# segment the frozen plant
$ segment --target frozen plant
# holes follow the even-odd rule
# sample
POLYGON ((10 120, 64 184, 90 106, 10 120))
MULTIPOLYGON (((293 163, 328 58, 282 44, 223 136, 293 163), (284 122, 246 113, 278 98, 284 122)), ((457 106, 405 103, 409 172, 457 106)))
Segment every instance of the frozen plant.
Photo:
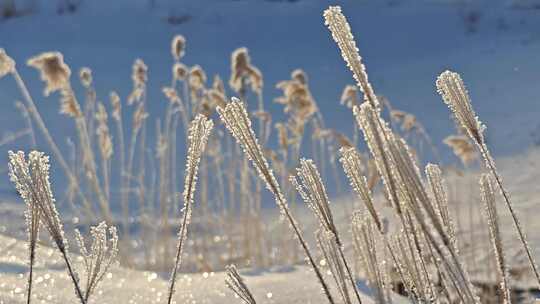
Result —
POLYGON ((92 242, 90 248, 86 248, 85 239, 77 229, 75 232, 76 237, 83 261, 86 279, 85 301, 88 302, 90 297, 104 277, 107 272, 114 261, 118 253, 118 237, 116 229, 114 226, 108 227, 104 221, 95 226, 90 228, 90 234, 92 238, 92 242), (107 235, 107 230, 109 230, 110 240, 107 235))
POLYGON ((238 271, 235 265, 230 265, 226 267, 226 274, 227 276, 225 282, 227 287, 233 291, 237 297, 241 299, 245 304, 257 304, 251 292, 241 276, 238 271))
POLYGON ((41 222, 45 225, 57 248, 60 252, 66 264, 70 276, 74 285, 77 296, 82 304, 87 304, 80 287, 77 274, 73 270, 71 263, 68 257, 67 241, 64 236, 63 226, 56 208, 49 180, 49 158, 43 152, 33 151, 28 155, 28 160, 26 160, 24 152, 20 151, 16 153, 9 151, 9 172, 10 178, 22 199, 28 204, 36 205, 41 215, 41 222))
POLYGON ((201 114, 196 117, 192 122, 189 131, 185 178, 183 197, 184 203, 183 216, 178 238, 175 260, 169 283, 168 296, 167 303, 171 303, 175 290, 175 286, 177 274, 182 261, 182 255, 187 237, 187 231, 191 218, 194 200, 194 196, 197 180, 197 175, 200 161, 209 137, 211 130, 213 126, 213 122, 201 114))

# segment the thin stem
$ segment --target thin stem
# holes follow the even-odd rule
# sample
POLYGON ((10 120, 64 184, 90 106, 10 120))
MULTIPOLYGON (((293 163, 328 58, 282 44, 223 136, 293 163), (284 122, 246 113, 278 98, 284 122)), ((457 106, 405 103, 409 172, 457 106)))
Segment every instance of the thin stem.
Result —
POLYGON ((35 259, 35 246, 32 246, 31 250, 30 259, 30 264, 28 281, 27 298, 27 304, 30 304, 31 302, 32 287, 33 279, 33 271, 35 259))
MULTIPOLYGON (((348 276, 351 283, 357 299, 360 304, 362 303, 355 280, 352 274, 352 272, 345 257, 341 243, 342 242, 338 242, 338 248, 341 258, 343 261, 348 276)), ((337 237, 336 240, 338 240, 337 237)))
POLYGON ((64 260, 68 269, 69 276, 70 276, 74 285, 76 292, 77 295, 81 303, 82 304, 86 304, 86 301, 80 288, 78 279, 72 268, 71 263, 70 263, 65 249, 60 249, 61 252, 64 260))
POLYGON ((172 273, 171 274, 170 283, 168 291, 168 299, 166 303, 171 304, 172 298, 175 291, 175 286, 177 273, 181 263, 183 249, 185 237, 187 234, 187 228, 189 221, 189 215, 191 211, 191 205, 192 204, 188 203, 184 212, 180 234, 177 246, 175 261, 172 273))

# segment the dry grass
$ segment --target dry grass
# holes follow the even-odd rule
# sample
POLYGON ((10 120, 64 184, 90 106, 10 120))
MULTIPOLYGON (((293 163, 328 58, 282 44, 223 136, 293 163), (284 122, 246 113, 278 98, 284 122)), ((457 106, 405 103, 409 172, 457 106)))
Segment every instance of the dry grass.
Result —
MULTIPOLYGON (((349 25, 339 7, 331 7, 324 12, 325 21, 358 85, 345 87, 340 102, 352 110, 357 124, 352 141, 341 132, 327 128, 310 88, 308 75, 300 69, 292 71, 290 78, 275 85, 283 94, 273 101, 282 107, 287 120, 274 122, 263 101, 264 78, 245 47, 232 52, 229 88, 236 96, 229 102, 228 90, 217 74, 209 85, 209 77, 200 65, 188 66, 181 62, 186 54, 186 38, 175 36, 171 43, 172 67, 171 82, 162 88, 166 104, 165 117, 155 119, 155 143, 149 143, 153 125, 147 111, 148 67, 140 58, 134 61, 132 72, 133 89, 123 102, 118 93, 110 92, 110 107, 98 101, 90 68, 83 68, 78 74, 85 93, 84 104, 80 103, 72 86, 70 69, 59 52, 43 53, 29 60, 28 65, 37 69, 45 83, 44 95, 60 93, 60 112, 72 118, 77 134, 70 163, 48 129, 13 60, 0 48, 0 77, 13 76, 25 102, 19 104, 35 144, 44 141, 68 180, 66 199, 74 214, 83 219, 83 227, 98 224, 89 230, 93 240, 89 250, 81 233, 76 233, 85 270, 84 290, 80 284, 67 252, 68 237, 58 214, 49 181, 49 160, 42 152, 30 152, 28 162, 23 153, 10 153, 10 176, 26 205, 29 251, 28 303, 31 303, 32 273, 40 225, 46 227, 65 262, 80 302, 86 304, 117 254, 121 263, 136 268, 171 272, 167 295, 168 303, 173 303, 178 271, 207 271, 227 269, 227 285, 244 303, 255 304, 255 299, 234 265, 264 267, 279 264, 298 263, 304 255, 322 289, 321 298, 330 303, 363 303, 356 277, 363 273, 373 291, 376 303, 392 303, 393 294, 398 291, 413 303, 479 303, 485 297, 471 280, 468 265, 459 249, 464 246, 458 217, 454 218, 445 172, 436 164, 428 164, 423 172, 416 148, 422 141, 433 147, 425 129, 413 114, 392 108, 388 101, 375 94, 349 25), (340 189, 340 175, 345 175, 363 206, 345 212, 353 234, 345 233, 332 205, 323 180, 333 178, 340 189), (318 229, 303 229, 296 215, 299 210, 294 189, 314 213, 318 229), (264 184, 277 203, 280 219, 271 218, 263 212, 264 184), (186 146, 183 192, 180 193, 179 149, 186 146), (212 119, 218 117, 237 143, 220 128, 211 133, 212 119), (370 153, 363 154, 356 149, 361 133, 370 153), (311 249, 310 242, 315 239, 320 252, 311 249), (334 280, 330 283, 323 274, 327 269, 334 280), (252 100, 257 106, 251 114, 248 110, 252 100), (275 128, 277 143, 270 143, 275 128), (313 159, 305 159, 300 156, 309 153, 313 159), (337 168, 338 158, 345 174, 337 168), (174 231, 179 231, 175 247, 174 231), (347 251, 349 241, 353 250, 347 251)), ((500 292, 495 294, 498 302, 511 303, 513 288, 501 239, 494 185, 501 191, 534 275, 540 279, 522 228, 485 142, 482 125, 474 112, 463 82, 457 73, 446 71, 437 79, 436 86, 453 113, 464 135, 449 136, 445 141, 466 166, 482 155, 487 173, 481 177, 480 187, 486 211, 487 228, 497 267, 485 270, 498 272, 500 292)))

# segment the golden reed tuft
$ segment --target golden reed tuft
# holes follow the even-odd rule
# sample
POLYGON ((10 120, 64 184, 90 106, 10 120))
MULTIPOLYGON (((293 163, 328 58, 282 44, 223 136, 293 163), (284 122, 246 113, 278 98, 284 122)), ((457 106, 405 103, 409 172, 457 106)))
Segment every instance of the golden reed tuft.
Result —
POLYGON ((145 84, 147 82, 148 78, 148 68, 147 66, 142 59, 136 59, 132 67, 132 80, 135 85, 139 85, 141 86, 145 84))
POLYGON ((172 69, 173 79, 180 81, 181 80, 185 80, 187 76, 189 71, 188 67, 185 64, 178 62, 174 64, 172 69))
POLYGON ((0 48, 0 78, 1 78, 14 71, 15 67, 15 63, 13 59, 7 55, 7 54, 3 48, 0 48))
POLYGON ((98 136, 99 148, 102 158, 108 160, 112 157, 114 151, 113 146, 112 138, 107 124, 108 116, 105 107, 100 101, 97 106, 97 111, 95 115, 95 119, 97 120, 98 124, 96 131, 98 136))
POLYGON ((91 69, 87 67, 84 67, 80 69, 79 73, 79 77, 81 81, 81 82, 85 88, 89 88, 92 84, 93 80, 92 74, 92 70, 91 69))
POLYGON ((109 96, 110 102, 112 107, 112 111, 111 115, 116 121, 120 121, 121 119, 121 103, 120 98, 117 92, 113 91, 112 91, 109 96))
POLYGON ((205 72, 200 65, 196 65, 192 67, 191 67, 189 71, 189 85, 191 90, 196 91, 200 90, 204 88, 207 80, 207 77, 205 72))
POLYGON ((443 140, 444 143, 452 149, 454 154, 459 158, 464 165, 468 165, 478 159, 478 154, 474 146, 469 140, 466 136, 460 135, 450 135, 443 140))
POLYGON ((360 101, 360 97, 358 93, 359 92, 357 87, 353 85, 346 85, 342 93, 340 100, 340 104, 344 105, 348 108, 352 109, 355 106, 359 105, 361 100, 360 101))
POLYGON ((176 61, 180 61, 181 58, 185 55, 186 41, 185 37, 181 35, 177 35, 172 39, 171 46, 171 53, 173 57, 176 61))
POLYGON ((244 47, 236 49, 231 56, 231 74, 229 82, 230 87, 236 92, 240 92, 244 88, 244 84, 250 84, 252 91, 260 93, 263 87, 263 78, 262 74, 259 69, 251 64, 251 59, 248 52, 248 49, 244 47))
POLYGON ((64 63, 63 55, 58 52, 46 52, 31 58, 27 62, 28 65, 39 70, 41 79, 46 83, 44 94, 47 96, 52 92, 64 90, 69 84, 69 80, 71 73, 71 71, 68 65, 64 63))

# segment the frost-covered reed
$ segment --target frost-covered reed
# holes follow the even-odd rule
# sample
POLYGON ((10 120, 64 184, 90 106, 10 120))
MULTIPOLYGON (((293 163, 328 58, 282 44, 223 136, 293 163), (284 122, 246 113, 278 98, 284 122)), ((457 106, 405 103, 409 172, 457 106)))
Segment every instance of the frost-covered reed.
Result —
POLYGON ((251 121, 242 102, 234 97, 231 102, 227 104, 225 108, 218 107, 217 109, 221 119, 227 128, 237 141, 251 161, 258 173, 260 178, 264 181, 268 190, 273 194, 281 213, 285 216, 294 232, 303 249, 306 256, 318 279, 329 302, 334 303, 327 284, 324 279, 318 265, 315 261, 307 243, 303 236, 297 221, 293 218, 280 187, 263 153, 262 148, 258 143, 257 139, 251 125, 251 121))
POLYGON ((332 272, 337 282, 343 300, 351 304, 347 288, 347 281, 350 281, 350 287, 353 291, 358 303, 362 303, 358 289, 350 267, 343 251, 343 245, 338 231, 334 222, 330 206, 330 202, 324 185, 320 175, 313 161, 308 159, 300 159, 300 165, 296 170, 296 176, 291 176, 290 180, 304 201, 314 212, 318 220, 321 230, 317 235, 318 244, 323 252, 326 259, 330 263, 332 272))
POLYGON ((108 227, 105 222, 102 222, 97 225, 90 228, 90 233, 92 240, 90 247, 87 247, 85 239, 77 229, 75 232, 76 239, 81 253, 85 272, 85 290, 84 297, 86 302, 88 302, 90 297, 95 291, 98 285, 103 279, 108 272, 111 266, 115 260, 118 254, 118 237, 116 228, 113 226, 108 227))
POLYGON ((437 90, 454 115, 457 123, 464 129, 466 133, 476 145, 482 156, 486 167, 490 172, 495 180, 498 187, 504 198, 506 206, 510 213, 519 238, 526 253, 529 263, 539 285, 540 285, 540 275, 537 266, 527 242, 526 236, 510 198, 510 196, 503 184, 502 179, 497 171, 494 159, 493 159, 485 141, 484 134, 486 127, 478 118, 472 107, 471 101, 463 81, 458 73, 450 71, 445 71, 439 75, 436 82, 437 90))
POLYGON ((43 152, 33 151, 29 153, 27 161, 24 152, 20 151, 16 153, 9 151, 9 170, 10 178, 22 199, 28 204, 32 204, 39 209, 40 216, 40 220, 45 226, 49 233, 66 264, 69 275, 74 285, 77 296, 82 304, 87 304, 80 287, 78 277, 73 268, 68 255, 68 244, 64 234, 64 229, 55 205, 55 200, 53 196, 49 179, 49 158, 43 152))
POLYGON ((184 187, 184 191, 182 195, 184 203, 183 216, 179 233, 174 265, 171 273, 169 285, 167 303, 171 303, 174 294, 177 274, 182 261, 182 257, 183 251, 187 237, 188 229, 192 214, 194 199, 194 195, 197 182, 197 176, 202 155, 204 151, 214 123, 203 115, 198 115, 192 122, 189 131, 187 154, 185 176, 184 187))
POLYGON ((227 276, 225 282, 227 287, 233 291, 237 297, 241 299, 245 304, 257 304, 251 292, 238 271, 235 265, 229 265, 226 269, 226 274, 227 276))

